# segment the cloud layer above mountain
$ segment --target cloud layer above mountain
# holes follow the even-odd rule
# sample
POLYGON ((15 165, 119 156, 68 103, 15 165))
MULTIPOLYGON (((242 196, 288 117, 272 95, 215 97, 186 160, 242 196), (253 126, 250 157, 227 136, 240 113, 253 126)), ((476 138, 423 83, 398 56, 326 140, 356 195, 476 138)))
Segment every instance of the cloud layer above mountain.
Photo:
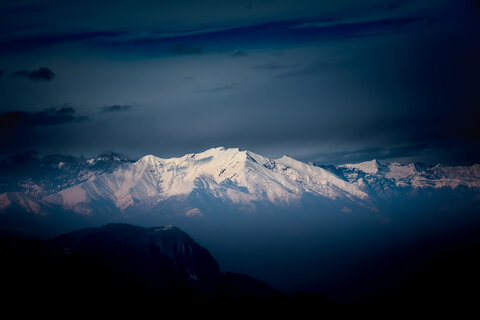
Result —
POLYGON ((423 1, 371 0, 309 1, 193 1, 189 0, 145 2, 111 1, 91 2, 46 0, 35 2, 4 1, 1 5, 0 66, 0 109, 3 131, 18 128, 10 143, 3 143, 2 156, 34 149, 44 153, 94 154, 111 149, 136 157, 151 153, 168 157, 220 145, 241 147, 274 157, 287 153, 303 160, 342 162, 380 158, 412 159, 430 162, 473 163, 480 157, 477 112, 480 96, 475 84, 480 68, 479 12, 474 1, 432 0, 423 1), (60 111, 64 105, 74 106, 75 112, 60 111))

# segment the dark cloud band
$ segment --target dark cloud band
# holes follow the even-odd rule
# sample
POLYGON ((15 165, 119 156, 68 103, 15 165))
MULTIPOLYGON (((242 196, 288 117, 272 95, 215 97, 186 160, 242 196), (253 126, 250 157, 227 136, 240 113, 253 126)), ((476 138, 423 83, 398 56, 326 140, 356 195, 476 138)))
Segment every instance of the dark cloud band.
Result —
POLYGON ((30 71, 28 70, 19 70, 13 73, 12 76, 15 77, 22 77, 35 81, 48 81, 52 80, 55 76, 55 74, 51 69, 44 67, 38 68, 40 69, 30 71))
POLYGON ((83 116, 77 115, 76 109, 72 107, 62 107, 64 108, 57 109, 53 108, 34 113, 23 111, 13 111, 0 114, 0 131, 21 130, 26 130, 38 126, 48 126, 68 123, 81 122, 89 120, 88 116, 83 116))
POLYGON ((110 105, 112 106, 107 106, 103 107, 101 113, 108 113, 126 111, 131 109, 131 105, 110 105))

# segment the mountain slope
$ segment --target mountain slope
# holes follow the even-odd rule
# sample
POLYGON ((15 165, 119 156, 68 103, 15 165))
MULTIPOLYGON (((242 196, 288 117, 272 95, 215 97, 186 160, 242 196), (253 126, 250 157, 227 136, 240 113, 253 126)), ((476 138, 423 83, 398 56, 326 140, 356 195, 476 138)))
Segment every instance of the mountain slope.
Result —
POLYGON ((40 202, 27 194, 20 192, 6 192, 1 194, 0 195, 0 207, 4 210, 8 209, 17 211, 21 210, 28 213, 32 213, 37 214, 41 213, 42 209, 40 202))
POLYGON ((220 275, 218 264, 206 249, 199 245, 185 233, 179 229, 171 226, 143 228, 125 224, 111 224, 95 229, 85 229, 65 234, 47 241, 47 247, 54 254, 78 255, 92 257, 105 263, 122 273, 130 273, 154 290, 165 291, 177 283, 181 283, 185 285, 194 285, 207 281, 212 281, 220 275))

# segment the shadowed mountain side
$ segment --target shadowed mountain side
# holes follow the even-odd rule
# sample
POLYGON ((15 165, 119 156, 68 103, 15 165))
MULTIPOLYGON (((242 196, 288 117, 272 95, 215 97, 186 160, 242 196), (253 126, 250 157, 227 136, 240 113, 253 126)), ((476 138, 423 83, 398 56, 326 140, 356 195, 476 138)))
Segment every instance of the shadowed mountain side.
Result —
MULTIPOLYGON (((28 305, 43 308, 51 303, 76 309, 84 308, 89 310, 94 307, 120 314, 124 309, 143 311, 155 309, 167 313, 177 310, 178 313, 200 310, 216 313, 228 308, 242 312, 259 308, 266 311, 273 307, 277 310, 293 310, 296 304, 294 299, 283 295, 268 285, 246 275, 233 273, 221 273, 217 263, 207 250, 200 246, 185 233, 174 227, 144 228, 123 224, 112 224, 99 228, 84 229, 42 241, 19 238, 5 238, 0 240, 2 289, 8 293, 6 305, 13 306, 28 305)), ((317 304, 332 310, 337 306, 333 302, 318 295, 311 295, 317 304)))

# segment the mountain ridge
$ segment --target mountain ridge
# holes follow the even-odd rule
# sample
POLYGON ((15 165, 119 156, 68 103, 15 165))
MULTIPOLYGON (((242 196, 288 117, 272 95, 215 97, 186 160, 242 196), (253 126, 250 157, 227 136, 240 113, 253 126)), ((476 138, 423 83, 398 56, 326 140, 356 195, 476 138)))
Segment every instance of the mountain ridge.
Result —
POLYGON ((320 165, 298 161, 285 155, 274 160, 249 151, 236 148, 217 147, 198 153, 191 153, 180 157, 164 158, 147 155, 134 162, 122 162, 117 156, 86 160, 91 165, 97 162, 103 165, 91 173, 81 171, 88 179, 49 193, 7 192, 0 194, 0 212, 13 208, 44 215, 45 208, 55 206, 87 217, 94 212, 130 211, 137 207, 148 211, 163 203, 175 201, 182 204, 181 214, 188 217, 204 216, 203 210, 194 204, 188 204, 187 198, 194 202, 199 195, 226 205, 250 212, 255 211, 259 204, 280 208, 299 205, 306 197, 331 202, 345 202, 347 212, 351 206, 374 210, 376 201, 386 193, 411 192, 418 190, 454 189, 461 187, 480 189, 480 165, 448 167, 441 165, 423 168, 415 164, 381 163, 376 160, 344 165, 320 165))
POLYGON ((124 210, 140 202, 147 200, 158 202, 177 196, 186 196, 201 185, 217 198, 230 201, 238 205, 248 205, 254 201, 263 201, 275 204, 286 204, 298 202, 305 193, 332 199, 342 198, 363 200, 367 198, 367 194, 324 169, 306 164, 286 156, 278 159, 270 159, 248 151, 235 148, 227 149, 220 147, 196 154, 190 154, 177 158, 164 159, 149 155, 128 166, 124 166, 111 173, 97 176, 83 183, 63 190, 54 196, 44 198, 48 202, 56 202, 71 210, 87 213, 80 205, 100 198, 110 201, 117 208, 124 210))

